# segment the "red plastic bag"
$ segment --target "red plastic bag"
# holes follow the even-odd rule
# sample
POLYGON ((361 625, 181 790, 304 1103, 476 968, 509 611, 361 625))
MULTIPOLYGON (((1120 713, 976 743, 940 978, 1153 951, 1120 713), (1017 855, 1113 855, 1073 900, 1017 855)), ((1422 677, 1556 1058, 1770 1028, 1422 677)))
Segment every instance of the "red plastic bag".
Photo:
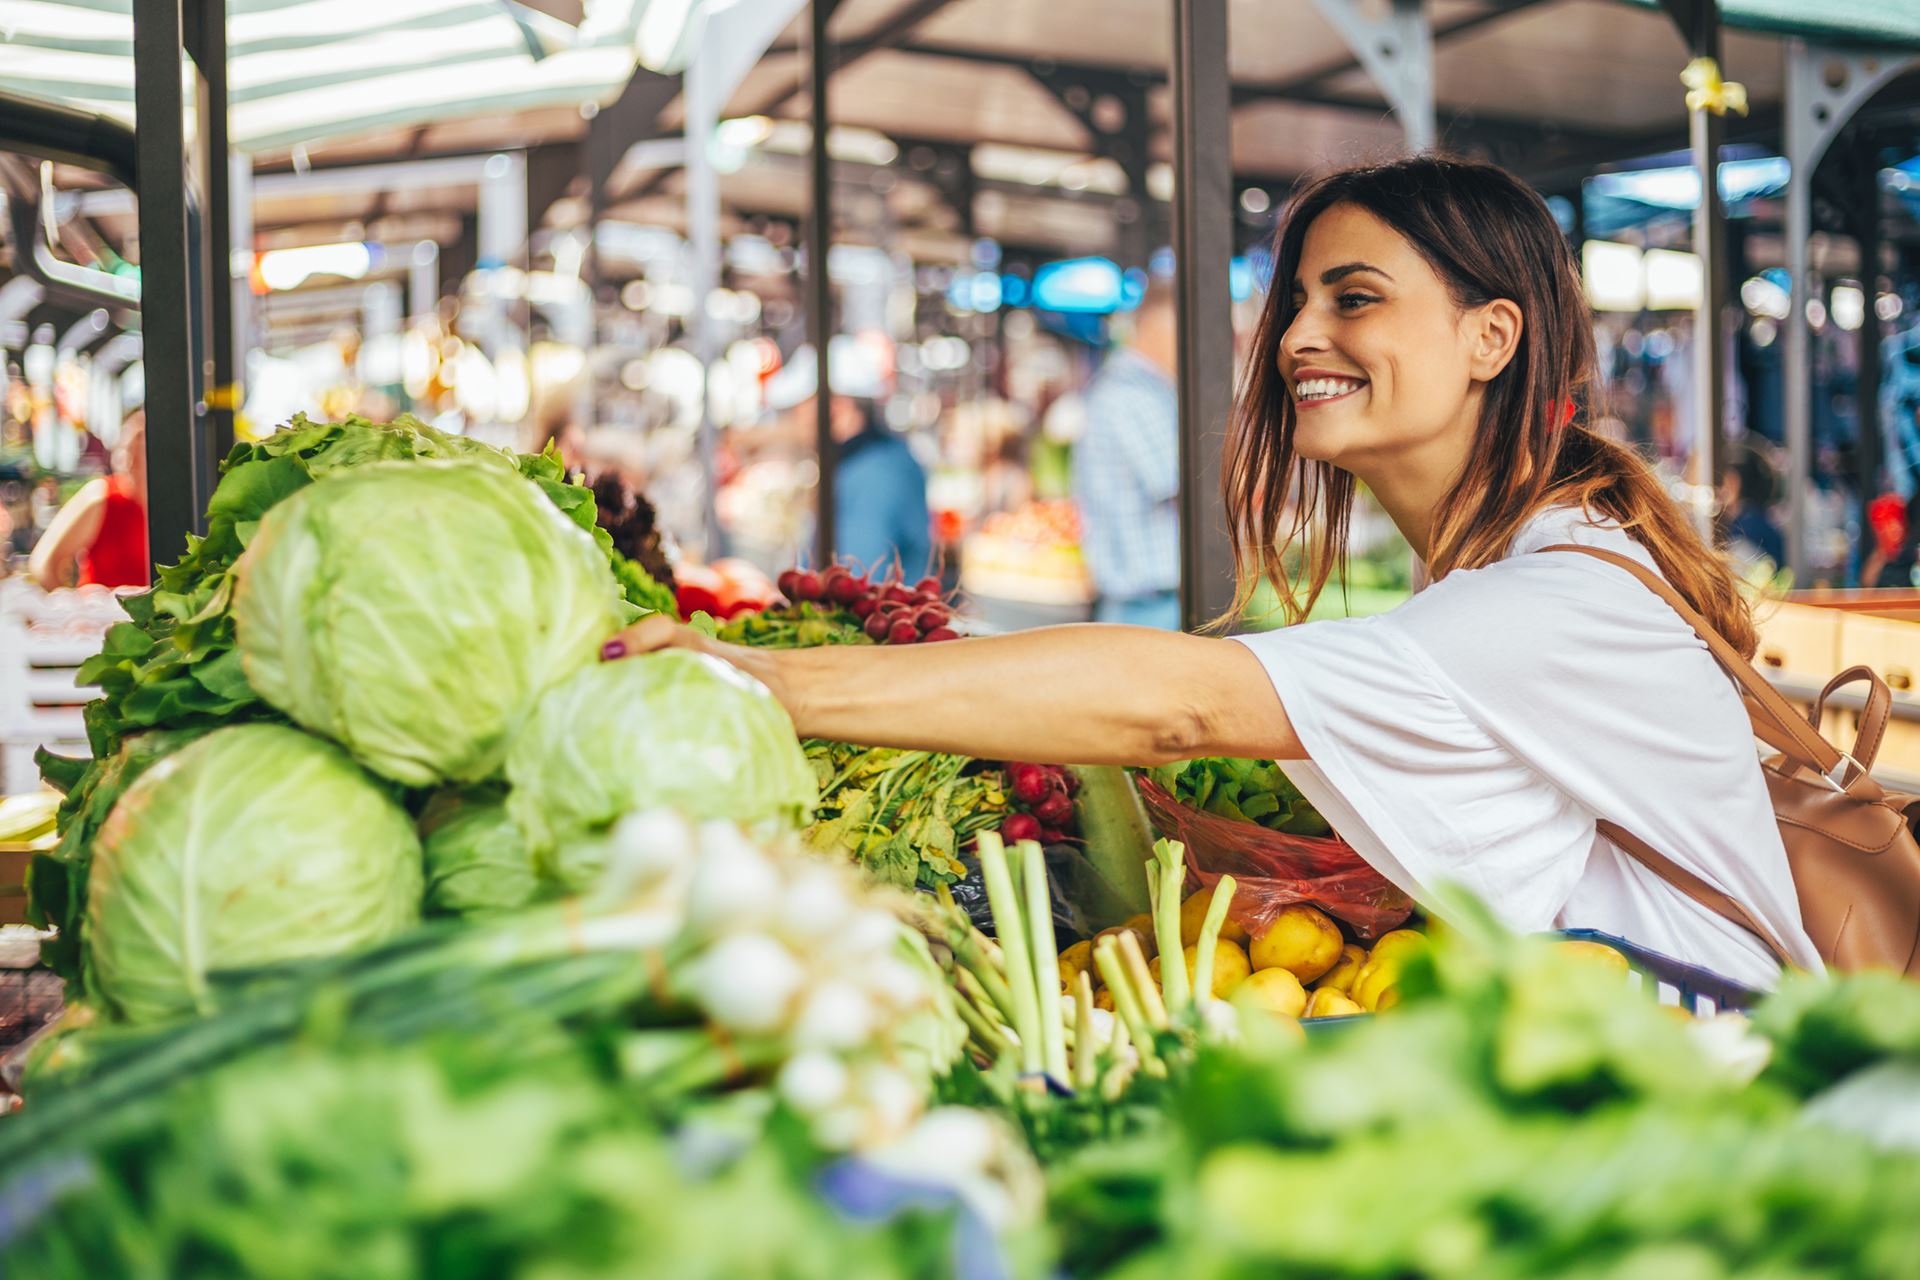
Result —
POLYGON ((1164 837, 1184 843, 1188 868, 1204 887, 1212 887, 1224 873, 1233 875, 1237 886, 1229 911, 1230 917, 1256 935, 1263 933, 1286 905, 1307 902, 1347 923, 1361 939, 1371 939, 1402 924, 1413 910, 1412 900, 1360 857, 1357 852, 1340 837, 1305 837, 1276 832, 1253 823, 1221 817, 1181 803, 1148 776, 1136 775, 1137 788, 1155 827, 1164 837))

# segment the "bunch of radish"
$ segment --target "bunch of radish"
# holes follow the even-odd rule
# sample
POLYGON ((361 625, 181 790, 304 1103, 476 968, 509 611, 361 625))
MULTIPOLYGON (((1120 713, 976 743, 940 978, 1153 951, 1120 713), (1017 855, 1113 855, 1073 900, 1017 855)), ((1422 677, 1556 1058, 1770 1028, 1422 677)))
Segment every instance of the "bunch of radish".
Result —
POLYGON ((881 581, 860 575, 843 565, 833 565, 822 571, 791 569, 780 574, 776 584, 789 602, 817 604, 851 613, 868 637, 880 644, 907 644, 945 641, 960 638, 952 626, 953 613, 941 595, 939 578, 928 576, 909 586, 894 575, 881 581))
POLYGON ((1012 762, 1005 765, 1010 801, 1015 809, 1001 824, 1000 833, 1004 841, 1038 840, 1046 845, 1069 840, 1074 814, 1072 795, 1079 790, 1079 777, 1065 766, 1012 762))

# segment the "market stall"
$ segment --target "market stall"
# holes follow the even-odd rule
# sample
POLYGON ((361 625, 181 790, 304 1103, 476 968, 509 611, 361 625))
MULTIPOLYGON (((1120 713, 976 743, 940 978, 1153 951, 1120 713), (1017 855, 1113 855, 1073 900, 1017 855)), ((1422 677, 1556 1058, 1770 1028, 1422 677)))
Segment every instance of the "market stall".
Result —
MULTIPOLYGON (((688 650, 624 657, 601 648, 624 624, 659 613, 747 647, 938 646, 1091 603, 1075 517, 1037 469, 993 475, 1006 436, 1042 436, 1083 308, 1002 305, 1094 226, 1125 265, 1168 217, 1186 270, 1181 397, 1190 529, 1208 516, 1195 458, 1231 379, 1231 253, 1204 225, 1255 238, 1305 153, 1239 161, 1300 139, 1267 112, 1378 117, 1384 97, 1415 137, 1437 133, 1432 101, 1471 107, 1471 49, 1490 42, 1543 77, 1605 36, 1646 95, 1617 94, 1607 126, 1531 144, 1491 99, 1540 83, 1505 78, 1459 134, 1543 167, 1663 146, 1705 107, 1678 105, 1666 18, 1592 0, 1392 8, 1414 68, 1384 66, 1356 7, 1331 3, 1295 49, 1226 38, 1225 4, 1133 11, 853 3, 765 26, 771 49, 720 101, 740 167, 706 174, 598 140, 587 222, 499 232, 501 181, 540 166, 491 138, 447 183, 524 261, 449 269, 458 307, 428 291, 399 335, 390 304, 431 262, 365 259, 395 397, 452 398, 458 420, 331 414, 258 422, 171 504, 203 537, 159 552, 151 593, 0 600, 39 632, 25 678, 0 667, 0 696, 66 663, 71 698, 35 703, 38 788, 1 775, 0 895, 0 1013, 0 1257, 39 1277, 875 1276, 1897 1276, 1920 1258, 1920 985, 1889 973, 1791 974, 1765 994, 1603 933, 1515 937, 1464 892, 1417 902, 1364 861, 1271 760, 1202 758, 1149 769, 1079 768, 801 738, 767 687, 688 650), (935 527, 961 557, 957 578, 836 556, 830 394, 798 440, 750 451, 773 377, 811 361, 812 387, 845 391, 825 318, 833 299, 878 318, 847 333, 885 368, 869 405, 930 458, 935 527), (545 326, 557 391, 608 387, 614 414, 667 425, 639 442, 554 428, 529 442, 538 361, 511 331, 545 326), (849 175, 881 198, 887 181, 959 193, 915 228, 923 246, 829 244, 849 175), (812 68, 807 116, 885 128, 912 102, 928 137, 849 161, 820 128, 796 150, 777 140, 800 65, 812 68), (631 476, 698 478, 659 518, 737 535, 754 556, 671 559, 631 476), (1067 151, 1033 194, 949 160, 957 136, 1067 151), (1020 18, 1101 63, 1038 65, 1020 18), (947 94, 932 66, 1009 73, 947 94), (827 104, 829 34, 848 93, 827 104), (705 277, 723 215, 728 278, 705 277), (1138 70, 1162 53, 1173 35, 1171 84, 1138 70)), ((1813 700, 1831 672, 1858 659, 1893 683, 1910 661, 1898 601, 1783 609, 1759 656, 1791 696, 1813 700)), ((1345 607, 1387 607, 1408 589, 1406 556, 1382 536, 1348 579, 1345 607)), ((473 33, 473 53, 508 61, 509 9, 454 4, 391 15, 473 33)), ((590 99, 607 118, 693 111, 646 75, 590 99)), ((1185 558, 1190 619, 1225 568, 1190 531, 1185 558)), ((1899 725, 1855 764, 1901 767, 1899 725)), ((391 172, 346 193, 385 208, 391 172)), ((343 380, 382 366, 339 351, 343 380)), ((1729 60, 1775 43, 1730 34, 1729 60)), ((1776 30, 1762 5, 1728 17, 1776 30)))

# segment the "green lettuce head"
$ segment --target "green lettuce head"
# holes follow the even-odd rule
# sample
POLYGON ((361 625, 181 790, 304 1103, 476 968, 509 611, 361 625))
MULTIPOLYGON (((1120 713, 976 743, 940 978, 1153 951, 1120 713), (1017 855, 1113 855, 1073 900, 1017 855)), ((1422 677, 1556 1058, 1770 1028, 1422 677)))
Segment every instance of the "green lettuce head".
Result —
MULTIPOLYGON (((615 820, 636 809, 671 808, 690 816, 797 827, 817 803, 817 786, 787 713, 764 685, 717 658, 681 650, 591 665, 544 695, 507 756, 508 810, 541 857, 575 846, 590 846, 615 820)), ((571 886, 580 887, 582 868, 561 866, 556 873, 571 886)))
POLYGON ((355 950, 391 938, 418 920, 422 882, 420 847, 408 814, 334 745, 287 727, 257 723, 218 730, 154 764, 121 797, 96 838, 88 888, 85 958, 94 989, 122 1018, 141 1022, 209 1011, 212 1004, 209 977, 214 973, 355 950))
POLYGON ((588 663, 625 616, 616 582, 591 538, 513 471, 477 462, 413 461, 373 464, 333 474, 295 493, 268 511, 235 571, 237 644, 248 681, 261 696, 301 725, 343 743, 368 769, 409 786, 482 780, 498 772, 507 742, 543 690, 588 663))

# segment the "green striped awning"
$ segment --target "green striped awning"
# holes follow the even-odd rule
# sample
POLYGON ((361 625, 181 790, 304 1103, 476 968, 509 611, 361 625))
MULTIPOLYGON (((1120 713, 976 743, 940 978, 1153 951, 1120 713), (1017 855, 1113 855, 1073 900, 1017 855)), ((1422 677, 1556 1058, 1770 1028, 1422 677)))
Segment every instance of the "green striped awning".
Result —
MULTIPOLYGON (((1721 22, 1731 28, 1851 46, 1863 45, 1920 48, 1920 0, 1720 0, 1721 22)), ((1659 0, 1629 0, 1646 8, 1659 8, 1659 0)))
MULTIPOLYGON (((382 127, 451 120, 467 115, 609 100, 628 81, 638 61, 658 70, 675 69, 700 0, 586 0, 584 19, 577 28, 510 0, 228 0, 230 126, 233 145, 244 150, 263 150, 355 134, 382 127)), ((132 0, 0 0, 0 89, 60 102, 130 122, 133 114, 132 0)))

